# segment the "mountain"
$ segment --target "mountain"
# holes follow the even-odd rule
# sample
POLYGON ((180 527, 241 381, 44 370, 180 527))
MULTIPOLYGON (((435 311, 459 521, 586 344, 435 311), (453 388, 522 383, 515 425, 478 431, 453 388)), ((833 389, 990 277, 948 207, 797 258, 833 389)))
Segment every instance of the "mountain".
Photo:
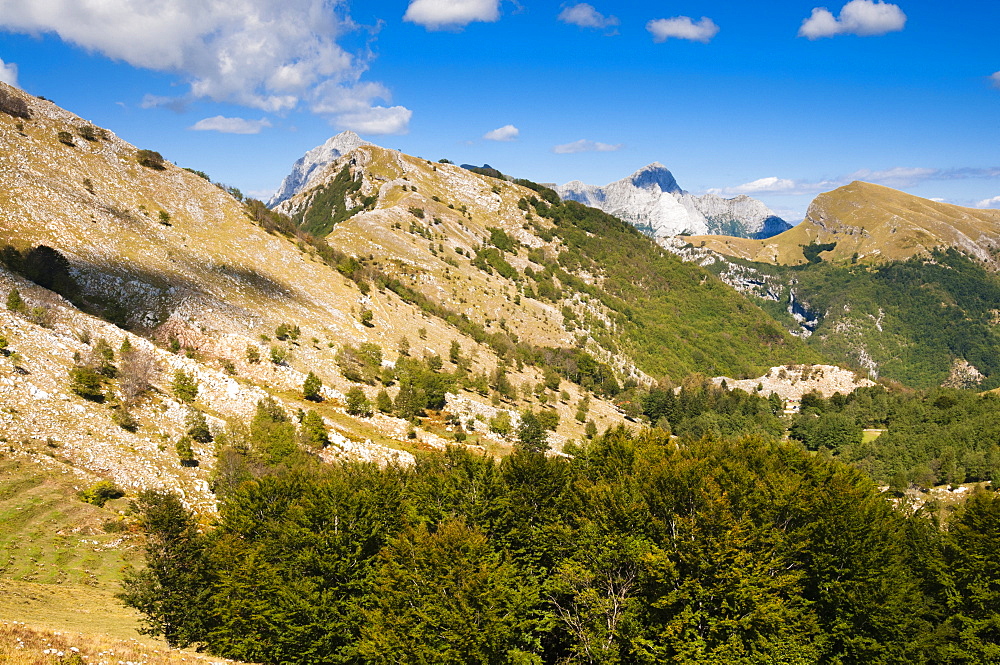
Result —
POLYGON ((726 255, 770 263, 796 264, 808 262, 802 248, 811 244, 836 244, 834 248, 821 252, 824 260, 874 262, 905 258, 930 252, 934 248, 954 248, 994 268, 999 267, 995 255, 1000 245, 1000 211, 967 208, 925 199, 879 185, 856 181, 837 189, 818 195, 810 205, 804 221, 788 231, 764 240, 721 238, 708 236, 688 238, 691 243, 726 255))
POLYGON ((996 302, 1000 302, 1000 276, 995 255, 1000 237, 1000 212, 965 208, 927 200, 870 183, 857 182, 817 196, 810 206, 805 222, 766 241, 712 236, 664 239, 660 244, 683 258, 708 268, 728 284, 752 298, 825 357, 864 372, 915 387, 943 386, 992 388, 1000 384, 1000 334, 996 302))
POLYGON ((367 143, 356 134, 348 130, 334 136, 329 139, 323 144, 308 151, 294 163, 290 172, 283 180, 278 189, 267 203, 268 207, 273 208, 315 182, 315 178, 319 175, 323 168, 345 154, 358 147, 367 143))
POLYGON ((712 234, 756 238, 766 238, 791 228, 789 224, 775 215, 761 202, 744 195, 729 199, 712 194, 696 196, 681 189, 670 170, 656 161, 625 178, 602 187, 572 181, 555 189, 563 199, 576 201, 598 208, 629 222, 651 237, 660 238, 682 234, 712 234))

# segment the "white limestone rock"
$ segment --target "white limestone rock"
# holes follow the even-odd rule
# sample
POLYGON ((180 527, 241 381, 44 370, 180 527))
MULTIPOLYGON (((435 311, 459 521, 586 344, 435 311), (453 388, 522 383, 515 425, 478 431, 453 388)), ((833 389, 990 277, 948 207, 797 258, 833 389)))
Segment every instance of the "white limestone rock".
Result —
POLYGON ((657 161, 625 178, 602 187, 575 181, 553 188, 565 200, 574 200, 602 210, 632 224, 645 233, 655 238, 663 238, 685 233, 697 235, 714 234, 761 238, 772 236, 792 226, 778 217, 761 202, 744 195, 729 199, 713 194, 695 196, 681 189, 670 171, 657 161))
POLYGON ((318 181, 325 167, 332 163, 339 158, 360 146, 369 144, 352 131, 345 131, 332 137, 323 144, 310 150, 294 163, 291 171, 284 179, 278 189, 268 202, 268 207, 273 209, 279 204, 318 181))

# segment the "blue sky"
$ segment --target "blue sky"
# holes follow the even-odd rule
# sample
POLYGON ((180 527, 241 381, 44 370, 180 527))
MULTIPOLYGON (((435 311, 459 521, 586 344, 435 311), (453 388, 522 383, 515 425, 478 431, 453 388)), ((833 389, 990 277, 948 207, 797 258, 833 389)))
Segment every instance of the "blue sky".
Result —
POLYGON ((505 172, 543 182, 607 184, 657 160, 669 167, 685 190, 757 196, 789 219, 799 219, 814 195, 858 178, 963 205, 1000 207, 1000 50, 995 45, 1000 3, 854 0, 823 5, 814 0, 766 2, 513 2, 502 0, 404 0, 373 2, 238 0, 0 0, 0 78, 43 96, 142 147, 159 150, 166 158, 265 199, 300 155, 342 129, 353 129, 370 141, 428 158, 493 165, 505 172))

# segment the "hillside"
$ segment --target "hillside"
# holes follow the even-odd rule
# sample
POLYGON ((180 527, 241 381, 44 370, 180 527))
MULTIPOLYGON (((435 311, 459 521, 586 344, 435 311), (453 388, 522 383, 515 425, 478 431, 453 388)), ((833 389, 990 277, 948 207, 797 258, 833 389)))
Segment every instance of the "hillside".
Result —
POLYGON ((997 264, 995 255, 1000 243, 1000 211, 967 208, 928 200, 882 186, 856 181, 837 189, 817 196, 811 204, 804 221, 793 228, 766 240, 693 236, 687 240, 694 245, 726 255, 760 262, 796 265, 807 262, 802 249, 803 245, 836 243, 835 248, 821 252, 821 258, 830 261, 860 261, 868 263, 908 258, 918 254, 925 254, 936 248, 955 248, 994 268, 997 264))
POLYGON ((648 375, 680 377, 694 371, 751 376, 778 362, 809 362, 819 358, 774 325, 770 317, 699 268, 685 264, 615 217, 574 202, 562 202, 553 191, 526 181, 489 177, 449 164, 433 163, 371 145, 359 147, 328 166, 321 184, 305 190, 278 207, 310 232, 327 235, 329 243, 357 256, 368 256, 373 269, 464 315, 487 330, 510 332, 509 338, 548 348, 580 348, 615 368, 620 379, 648 382, 648 375))

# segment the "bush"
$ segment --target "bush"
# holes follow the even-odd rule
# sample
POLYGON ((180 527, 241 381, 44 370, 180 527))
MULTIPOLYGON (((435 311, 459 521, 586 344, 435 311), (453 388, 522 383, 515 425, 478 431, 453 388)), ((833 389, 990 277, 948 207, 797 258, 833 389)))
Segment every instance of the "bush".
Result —
POLYGON ((161 154, 155 151, 144 149, 139 149, 136 154, 136 161, 142 166, 156 170, 163 170, 165 166, 164 160, 161 154))
POLYGON ((386 390, 384 388, 377 393, 375 405, 379 412, 386 413, 391 413, 393 409, 393 405, 392 400, 386 390))
POLYGON ((139 422, 126 407, 119 407, 112 413, 112 421, 121 428, 134 433, 139 427, 139 422))
POLYGON ((187 434, 191 439, 200 443, 209 443, 213 441, 213 436, 209 428, 204 415, 200 411, 192 410, 188 415, 186 422, 186 426, 188 427, 187 434))
POLYGON ((198 462, 194 456, 192 439, 186 435, 178 440, 175 446, 180 462, 182 466, 198 466, 198 462))
POLYGON ((323 383, 311 370, 304 381, 302 389, 304 399, 311 401, 318 402, 322 401, 321 391, 323 383))
POLYGON ((490 431, 505 437, 510 435, 512 433, 513 429, 509 413, 505 411, 500 411, 499 413, 490 419, 489 424, 490 431))
POLYGON ((248 345, 246 348, 246 358, 248 362, 252 364, 256 364, 260 362, 261 358, 259 350, 257 346, 253 345, 248 345))
POLYGON ((182 370, 177 370, 174 374, 174 378, 172 384, 172 389, 175 396, 181 401, 187 403, 193 403, 199 391, 199 385, 193 375, 187 373, 182 370))
POLYGON ((101 480, 90 487, 80 492, 80 498, 84 501, 102 508, 107 501, 123 497, 125 494, 123 490, 116 485, 113 481, 107 480, 101 480))
POLYGON ((57 134, 57 138, 59 142, 63 144, 71 147, 75 145, 72 134, 68 131, 59 131, 57 134))
POLYGON ((77 132, 81 138, 92 142, 98 140, 98 133, 94 126, 90 125, 83 125, 77 128, 77 132))
POLYGON ((103 378, 95 368, 84 366, 75 366, 69 370, 70 380, 70 388, 72 392, 85 399, 96 402, 103 402, 105 398, 103 391, 103 378))
POLYGON ((357 387, 353 387, 346 393, 346 412, 350 415, 365 417, 370 417, 373 413, 372 406, 370 402, 363 391, 357 387))
POLYGON ((28 313, 29 309, 27 305, 16 288, 12 288, 7 297, 6 302, 6 306, 8 310, 14 313, 23 315, 28 313))

